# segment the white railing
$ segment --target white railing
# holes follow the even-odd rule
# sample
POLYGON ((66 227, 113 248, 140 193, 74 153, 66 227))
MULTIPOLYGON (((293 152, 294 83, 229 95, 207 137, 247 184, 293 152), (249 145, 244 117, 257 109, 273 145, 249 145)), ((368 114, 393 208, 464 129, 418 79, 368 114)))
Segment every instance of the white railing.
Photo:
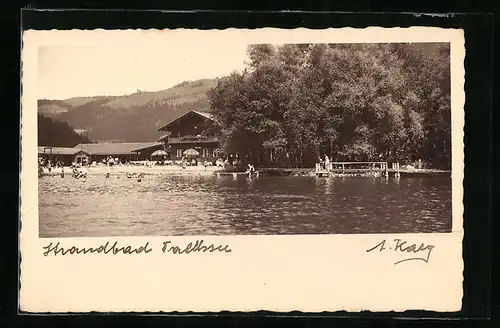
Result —
MULTIPOLYGON (((335 169, 342 169, 342 171, 349 170, 363 169, 364 170, 383 170, 388 171, 388 162, 330 162, 325 164, 323 163, 316 163, 315 167, 316 173, 329 172, 335 169), (366 167, 362 168, 354 168, 351 166, 372 166, 367 168, 366 167)), ((399 163, 393 163, 392 170, 399 171, 399 163)))

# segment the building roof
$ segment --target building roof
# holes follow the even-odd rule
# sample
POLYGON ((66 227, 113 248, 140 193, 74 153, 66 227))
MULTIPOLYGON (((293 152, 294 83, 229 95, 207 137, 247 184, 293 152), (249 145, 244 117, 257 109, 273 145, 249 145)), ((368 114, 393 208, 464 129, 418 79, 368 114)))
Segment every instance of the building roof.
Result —
POLYGON ((38 149, 38 154, 61 155, 74 155, 83 150, 80 149, 65 147, 59 147, 43 146, 39 146, 38 149))
POLYGON ((163 148, 164 144, 161 142, 150 142, 141 147, 133 150, 135 152, 139 152, 149 150, 158 149, 163 148))
POLYGON ((209 113, 207 113, 195 110, 191 110, 183 114, 172 120, 157 130, 159 131, 163 131, 170 126, 170 125, 179 120, 190 114, 194 113, 206 119, 213 120, 213 116, 209 113))
POLYGON ((192 110, 192 112, 193 112, 204 117, 208 119, 213 120, 213 117, 211 113, 196 111, 197 110, 192 110))
POLYGON ((157 142, 136 142, 134 143, 106 143, 84 144, 80 144, 74 147, 83 151, 91 155, 131 155, 136 154, 136 150, 147 148, 160 144, 157 142))

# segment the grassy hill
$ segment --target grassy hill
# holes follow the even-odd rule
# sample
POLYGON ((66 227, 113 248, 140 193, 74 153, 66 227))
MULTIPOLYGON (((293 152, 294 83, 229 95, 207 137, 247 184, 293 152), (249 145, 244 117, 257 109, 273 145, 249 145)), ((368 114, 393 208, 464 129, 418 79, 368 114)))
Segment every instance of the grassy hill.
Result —
POLYGON ((67 123, 77 129, 87 129, 91 140, 104 141, 137 142, 157 140, 162 134, 156 130, 172 119, 192 109, 203 111, 207 110, 208 104, 206 96, 206 92, 215 85, 215 80, 208 79, 189 82, 184 82, 165 90, 154 92, 139 91, 130 95, 109 97, 105 96, 91 97, 80 97, 63 100, 38 100, 38 112, 45 115, 67 123))
POLYGON ((46 117, 54 117, 58 115, 72 110, 84 105, 95 101, 107 99, 111 100, 117 97, 97 96, 99 97, 77 97, 71 98, 64 100, 52 100, 44 99, 38 100, 38 113, 43 115, 46 117))

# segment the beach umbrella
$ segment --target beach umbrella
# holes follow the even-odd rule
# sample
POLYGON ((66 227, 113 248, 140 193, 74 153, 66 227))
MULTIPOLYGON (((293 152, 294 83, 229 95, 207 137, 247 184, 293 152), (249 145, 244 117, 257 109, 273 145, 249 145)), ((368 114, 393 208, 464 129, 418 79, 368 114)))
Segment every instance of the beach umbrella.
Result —
POLYGON ((199 152, 197 150, 193 149, 188 149, 184 151, 183 154, 189 156, 198 156, 199 154, 199 152))
POLYGON ((166 156, 167 154, 168 153, 163 150, 157 150, 155 151, 150 155, 154 157, 159 156, 166 156))

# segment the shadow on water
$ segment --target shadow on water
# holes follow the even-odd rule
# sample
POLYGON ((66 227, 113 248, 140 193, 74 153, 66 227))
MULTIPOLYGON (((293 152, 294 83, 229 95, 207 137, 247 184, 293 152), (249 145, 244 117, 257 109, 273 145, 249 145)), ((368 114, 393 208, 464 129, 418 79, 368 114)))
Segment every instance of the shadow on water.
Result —
POLYGON ((84 182, 67 177, 44 177, 39 180, 40 237, 49 237, 163 235, 290 234, 400 233, 407 232, 451 232, 451 179, 442 177, 358 178, 267 177, 251 178, 242 175, 235 179, 231 176, 147 176, 141 181, 113 176, 108 179, 100 176, 91 176, 84 182))

